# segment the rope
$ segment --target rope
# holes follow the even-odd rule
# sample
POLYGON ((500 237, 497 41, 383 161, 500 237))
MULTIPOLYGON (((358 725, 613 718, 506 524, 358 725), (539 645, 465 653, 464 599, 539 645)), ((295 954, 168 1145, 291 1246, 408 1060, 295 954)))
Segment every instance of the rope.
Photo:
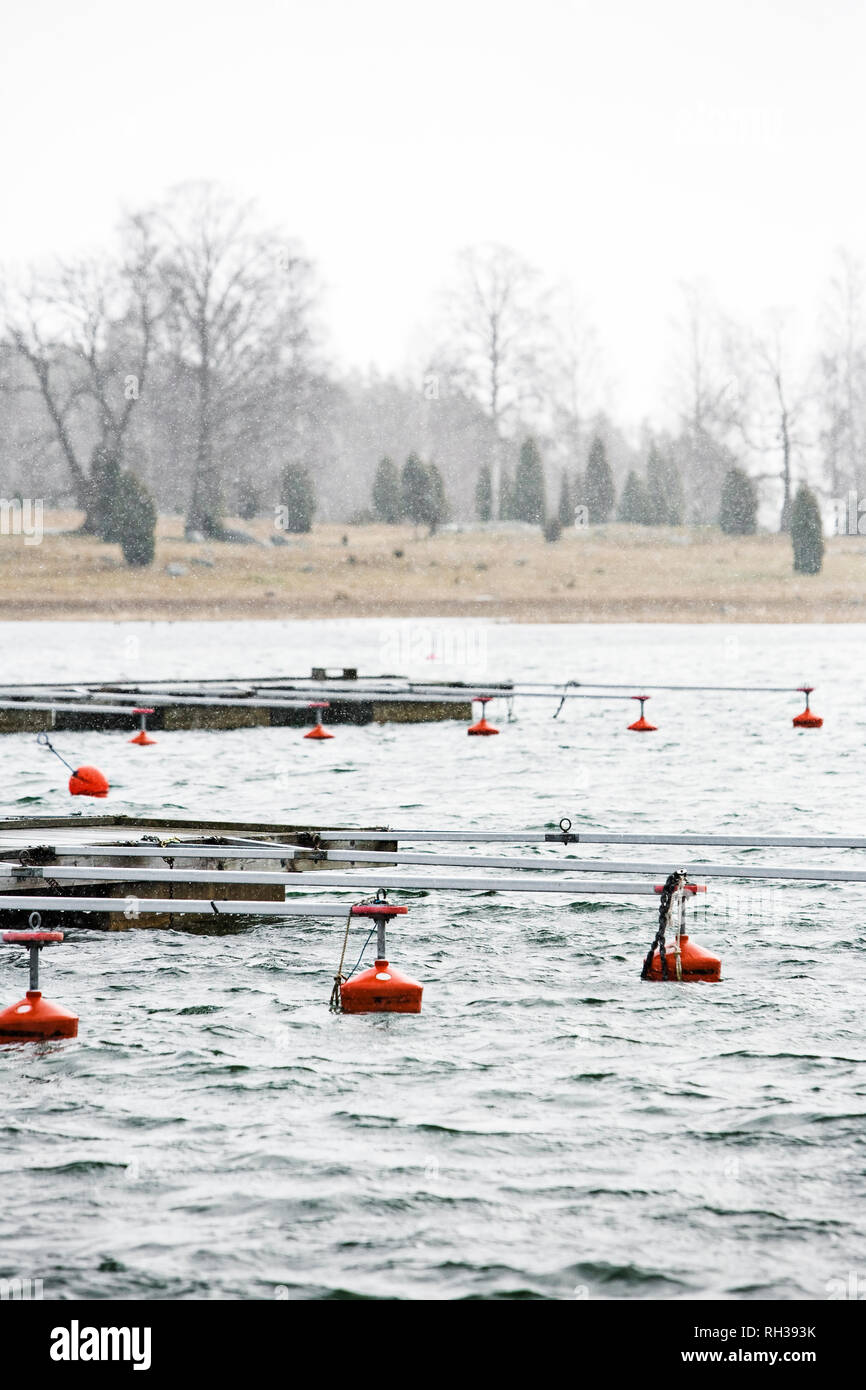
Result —
POLYGON ((355 965, 346 978, 351 979, 360 967, 362 959, 372 937, 376 930, 375 925, 370 931, 355 965))
POLYGON ((376 928, 375 923, 369 933, 357 962, 352 971, 347 976, 343 972, 343 968, 353 913, 353 907, 385 901, 385 893, 383 889, 378 889, 375 895, 350 906, 347 918, 338 970, 335 975, 329 1005, 332 1012, 342 1012, 340 988, 357 970, 369 942, 376 928))
POLYGON ((54 747, 47 735, 45 732, 37 734, 37 742, 42 746, 46 747, 74 774, 76 771, 54 747))
POLYGON ((340 988, 346 977, 342 974, 352 917, 352 908, 350 907, 347 916, 345 931, 338 969, 334 977, 334 983, 332 989, 329 1006, 332 1012, 341 1012, 342 1008, 340 997, 340 988))
POLYGON ((558 718, 565 704, 567 696, 567 691, 569 687, 575 686, 580 684, 580 682, 571 680, 565 683, 565 689, 562 694, 559 704, 553 716, 554 719, 558 718))

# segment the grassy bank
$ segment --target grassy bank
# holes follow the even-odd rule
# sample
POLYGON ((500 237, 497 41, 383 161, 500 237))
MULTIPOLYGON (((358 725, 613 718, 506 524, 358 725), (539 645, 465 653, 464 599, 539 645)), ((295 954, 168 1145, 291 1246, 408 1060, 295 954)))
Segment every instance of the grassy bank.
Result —
MULTIPOLYGON (((7 619, 59 618, 192 619, 368 616, 500 617, 516 621, 808 621, 866 621, 866 537, 830 538, 822 574, 811 578, 792 574, 790 539, 773 534, 733 540, 712 529, 657 529, 616 525, 572 533, 549 545, 537 531, 516 534, 454 533, 417 537, 411 527, 318 525, 310 536, 287 537, 287 546, 272 546, 270 522, 233 523, 259 537, 260 545, 185 543, 180 517, 160 519, 156 563, 144 571, 125 567, 117 547, 74 536, 46 534, 40 545, 26 545, 22 536, 0 536, 0 617, 7 619)), ((73 527, 81 519, 74 514, 45 513, 46 529, 73 527)))

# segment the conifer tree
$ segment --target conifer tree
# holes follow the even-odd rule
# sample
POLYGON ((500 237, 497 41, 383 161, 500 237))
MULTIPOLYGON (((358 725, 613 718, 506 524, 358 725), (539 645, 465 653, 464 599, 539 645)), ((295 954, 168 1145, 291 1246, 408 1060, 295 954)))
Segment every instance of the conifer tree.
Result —
POLYGON ((648 525, 682 525, 684 517, 684 497, 681 477, 674 461, 668 453, 661 450, 654 442, 650 448, 647 461, 646 484, 648 515, 648 525))
POLYGON ((567 471, 563 470, 561 476, 560 491, 557 512, 557 517, 561 527, 565 528, 575 525, 575 503, 572 486, 567 471))
POLYGON ((479 471, 475 491, 475 508, 478 519, 483 522, 491 521, 492 512, 492 483, 490 465, 484 462, 479 471))
POLYGON ((147 567, 153 562, 155 554, 155 532, 157 517, 156 509, 150 493, 132 472, 121 472, 117 482, 113 515, 114 537, 119 540, 124 559, 130 567, 147 567))
POLYGON ((311 530, 316 508, 315 491, 310 473, 304 465, 290 463, 284 468, 281 483, 281 500, 285 513, 285 529, 292 533, 305 533, 311 530))
POLYGON ((589 522, 595 524, 607 522, 613 512, 615 501, 615 487, 612 472, 607 461, 605 448, 601 439, 596 435, 591 444, 584 480, 585 501, 589 512, 589 522))
POLYGON ((401 518, 401 488, 398 470, 390 457, 384 455, 378 463, 372 490, 372 507, 377 520, 390 525, 396 524, 401 518))
POLYGON ((794 556, 794 571, 806 574, 816 574, 821 571, 824 552, 823 530, 819 505, 814 494, 805 483, 801 483, 794 498, 791 508, 790 525, 794 556))
POLYGON ((719 526, 726 535, 753 535, 757 528, 757 494, 754 484, 745 471, 738 467, 732 467, 726 474, 722 484, 719 519, 719 526))
POLYGON ((646 488, 643 482, 633 469, 628 475, 620 500, 617 516, 619 521, 631 524, 648 524, 649 510, 646 488))
POLYGON ((519 461, 515 472, 512 511, 515 519, 539 525, 544 523, 546 511, 545 484, 542 460, 535 438, 528 437, 521 446, 519 461))

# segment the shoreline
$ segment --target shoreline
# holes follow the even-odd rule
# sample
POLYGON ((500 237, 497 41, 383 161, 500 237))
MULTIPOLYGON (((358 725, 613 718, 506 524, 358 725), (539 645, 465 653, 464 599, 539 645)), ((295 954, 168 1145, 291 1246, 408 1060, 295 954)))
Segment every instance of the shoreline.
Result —
POLYGON ((451 602, 431 600, 429 604, 396 603, 384 604, 334 603, 330 605, 260 601, 254 605, 244 602, 203 600, 199 603, 187 599, 150 601, 134 605, 107 599, 93 602, 47 600, 0 603, 0 622, 106 621, 125 622, 186 622, 328 620, 340 619, 457 620, 505 622, 517 625, 548 624, 624 625, 634 623, 659 624, 742 624, 813 625, 866 623, 866 599, 834 604, 822 603, 804 611, 803 604, 712 605, 700 600, 635 604, 609 601, 602 606, 590 601, 570 600, 567 605, 528 602, 508 603, 451 602))
POLYGON ((711 527, 652 528, 614 524, 568 531, 557 543, 546 543, 536 527, 503 530, 443 529, 431 537, 408 526, 321 524, 302 536, 279 532, 263 517, 251 522, 229 519, 230 525, 249 534, 250 544, 184 541, 182 517, 165 515, 158 520, 156 561, 144 570, 125 567, 118 546, 74 534, 80 513, 46 513, 46 531, 40 542, 27 544, 22 536, 0 536, 0 621, 214 621, 364 618, 573 624, 680 623, 850 624, 866 622, 866 538, 838 536, 827 539, 823 571, 815 577, 793 573, 790 537, 774 533, 732 538, 711 527))

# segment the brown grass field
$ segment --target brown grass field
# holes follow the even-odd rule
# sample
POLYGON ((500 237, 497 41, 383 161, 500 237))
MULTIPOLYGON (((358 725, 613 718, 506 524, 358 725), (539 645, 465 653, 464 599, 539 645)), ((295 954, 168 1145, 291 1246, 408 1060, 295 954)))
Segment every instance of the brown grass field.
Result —
POLYGON ((829 538, 822 574, 812 577, 793 574, 790 539, 779 534, 729 539, 713 528, 653 529, 616 525, 573 531, 551 545, 536 530, 516 533, 444 532, 430 538, 408 527, 320 525, 308 536, 288 537, 288 546, 271 546, 271 522, 229 523, 258 536, 262 545, 185 543, 180 516, 160 518, 156 561, 150 569, 132 570, 123 563, 118 546, 49 531, 77 526, 78 513, 46 513, 42 544, 26 545, 23 536, 0 535, 0 616, 4 619, 156 619, 321 618, 345 616, 490 617, 522 622, 686 621, 691 622, 866 622, 866 537, 829 538), (184 574, 169 574, 171 564, 184 566, 184 574))

